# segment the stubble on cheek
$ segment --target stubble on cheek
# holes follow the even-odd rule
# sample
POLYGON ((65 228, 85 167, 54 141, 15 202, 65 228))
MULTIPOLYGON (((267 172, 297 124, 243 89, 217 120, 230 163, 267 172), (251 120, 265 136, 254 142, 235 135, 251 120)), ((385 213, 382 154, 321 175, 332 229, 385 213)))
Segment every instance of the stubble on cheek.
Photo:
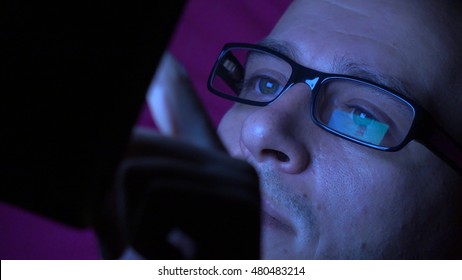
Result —
POLYGON ((323 248, 326 256, 334 256, 341 259, 387 259, 400 258, 403 252, 401 247, 404 245, 403 226, 409 220, 414 209, 412 204, 407 204, 406 195, 409 182, 404 175, 399 173, 402 169, 396 161, 387 161, 383 159, 375 162, 370 160, 368 165, 358 165, 358 161, 349 163, 335 164, 331 165, 329 171, 337 176, 322 176, 323 180, 316 185, 325 186, 323 201, 330 204, 325 205, 328 212, 320 216, 323 221, 330 219, 330 223, 322 225, 329 228, 325 231, 334 236, 329 237, 323 236, 323 248), (335 234, 335 230, 340 234, 335 234))
POLYGON ((287 255, 287 258, 296 259, 310 259, 315 256, 320 235, 319 223, 317 222, 316 211, 307 193, 296 193, 295 190, 301 188, 298 186, 291 186, 284 183, 280 176, 269 166, 261 165, 257 167, 261 182, 261 188, 262 196, 269 198, 285 215, 290 218, 291 227, 293 227, 295 234, 285 236, 285 241, 278 244, 271 244, 272 240, 268 240, 267 233, 263 232, 262 235, 264 243, 266 243, 265 247, 272 248, 272 250, 278 250, 282 253, 287 255))

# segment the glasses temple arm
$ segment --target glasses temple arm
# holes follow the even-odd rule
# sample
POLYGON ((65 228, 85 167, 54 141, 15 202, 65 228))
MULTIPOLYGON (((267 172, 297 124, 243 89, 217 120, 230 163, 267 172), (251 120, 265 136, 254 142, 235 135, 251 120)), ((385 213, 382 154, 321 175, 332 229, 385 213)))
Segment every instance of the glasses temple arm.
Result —
POLYGON ((461 146, 445 132, 439 127, 435 124, 429 126, 432 128, 423 136, 420 142, 437 155, 444 160, 456 170, 460 174, 462 174, 462 146, 461 146))

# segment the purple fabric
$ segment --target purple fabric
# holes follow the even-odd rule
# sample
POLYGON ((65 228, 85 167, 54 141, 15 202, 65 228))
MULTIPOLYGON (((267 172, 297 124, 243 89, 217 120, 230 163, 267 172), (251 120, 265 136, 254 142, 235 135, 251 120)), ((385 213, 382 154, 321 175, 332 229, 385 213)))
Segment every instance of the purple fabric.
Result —
POLYGON ((97 244, 93 231, 89 229, 78 230, 74 228, 59 224, 53 221, 6 204, 0 204, 0 259, 76 259, 81 260, 90 259, 99 259, 99 254, 97 244))
MULTIPOLYGON (((250 1, 240 0, 215 1, 209 0, 189 0, 186 6, 170 45, 170 50, 185 66, 201 99, 204 103, 215 126, 230 104, 226 101, 222 100, 207 91, 206 82, 211 68, 224 43, 233 41, 255 43, 268 33, 271 28, 290 2, 290 0, 254 0, 250 1)), ((0 259, 100 259, 97 242, 91 229, 77 230, 14 207, 0 203, 0 259)), ((138 126, 154 127, 148 107, 144 106, 140 114, 138 126)))
MULTIPOLYGON (((190 0, 186 6, 176 32, 172 39, 169 49, 180 62, 184 65, 192 80, 193 84, 205 106, 214 124, 217 125, 223 114, 231 103, 212 94, 207 90, 206 83, 211 69, 223 45, 228 42, 239 42, 256 43, 270 32, 272 27, 291 1, 287 0, 254 0, 250 1, 240 0, 217 1, 203 0, 190 0)), ((139 125, 148 127, 154 125, 146 105, 141 114, 139 125)))

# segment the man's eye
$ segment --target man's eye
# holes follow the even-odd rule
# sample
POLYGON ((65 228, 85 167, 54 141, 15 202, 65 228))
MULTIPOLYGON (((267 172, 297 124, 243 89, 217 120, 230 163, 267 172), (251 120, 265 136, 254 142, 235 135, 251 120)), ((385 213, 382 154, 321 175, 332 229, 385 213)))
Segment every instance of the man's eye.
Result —
POLYGON ((280 84, 273 79, 265 77, 262 77, 258 79, 257 84, 257 89, 260 93, 265 94, 271 95, 278 94, 281 88, 280 84))
POLYGON ((376 117, 367 111, 361 108, 357 107, 356 107, 352 109, 353 120, 357 125, 364 126, 368 126, 371 122, 376 121, 378 121, 376 117))

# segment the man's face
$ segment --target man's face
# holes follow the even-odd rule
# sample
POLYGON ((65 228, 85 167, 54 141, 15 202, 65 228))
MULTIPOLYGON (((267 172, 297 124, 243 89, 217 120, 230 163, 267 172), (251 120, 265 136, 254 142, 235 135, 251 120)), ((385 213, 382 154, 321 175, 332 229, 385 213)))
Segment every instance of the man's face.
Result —
MULTIPOLYGON (((422 145, 414 141, 398 152, 381 152, 344 140, 321 129, 311 121, 309 109, 310 91, 306 84, 297 84, 285 93, 275 102, 265 107, 236 104, 224 117, 219 127, 219 134, 231 154, 254 165, 260 176, 263 208, 262 217, 262 258, 272 259, 353 258, 444 258, 453 241, 456 215, 454 191, 460 179, 449 167, 422 145)), ((337 72, 333 65, 355 63, 374 73, 396 79, 408 87, 416 101, 425 107, 432 102, 432 89, 439 86, 437 80, 445 75, 438 72, 444 68, 445 58, 441 51, 442 45, 434 31, 441 31, 427 14, 419 11, 420 5, 406 1, 381 2, 377 1, 294 1, 267 39, 293 49, 294 60, 303 65, 324 72, 337 72)))

